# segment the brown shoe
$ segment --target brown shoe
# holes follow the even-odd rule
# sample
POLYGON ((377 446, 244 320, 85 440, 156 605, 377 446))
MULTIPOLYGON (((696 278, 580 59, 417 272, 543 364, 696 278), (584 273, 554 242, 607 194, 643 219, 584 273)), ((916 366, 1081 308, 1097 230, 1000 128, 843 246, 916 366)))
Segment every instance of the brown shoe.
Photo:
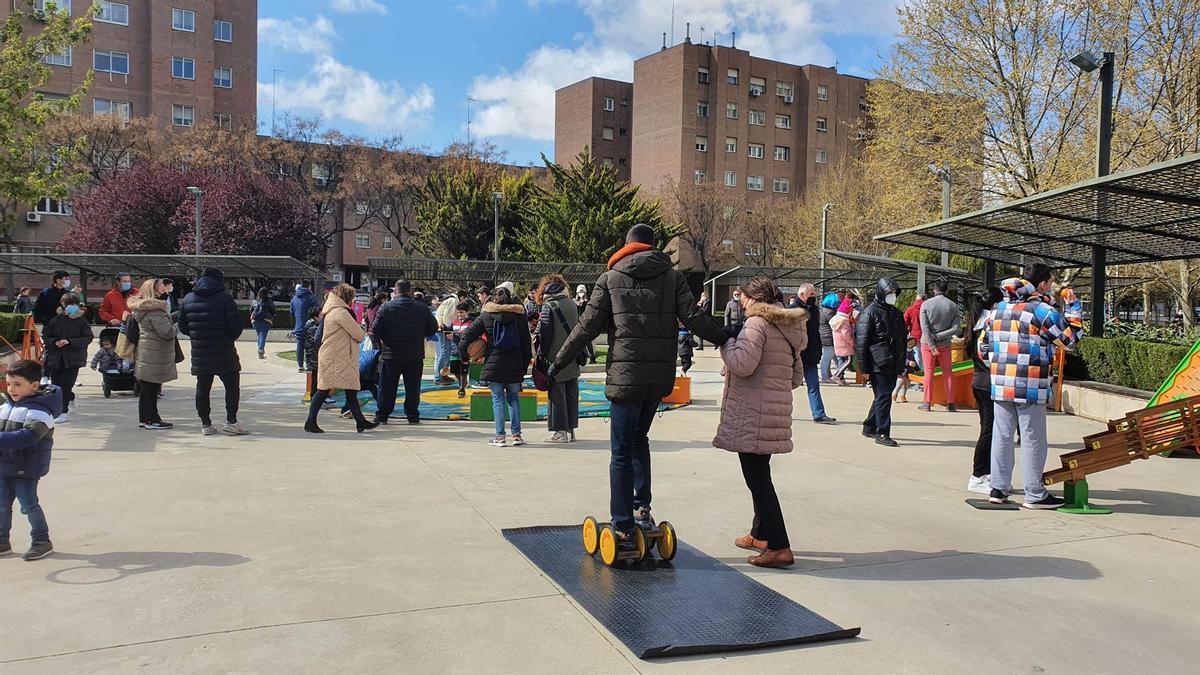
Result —
POLYGON ((752 565, 771 568, 781 568, 790 566, 794 564, 793 552, 789 549, 778 549, 774 550, 768 549, 759 555, 748 557, 747 561, 752 565))
POLYGON ((754 539, 751 533, 735 539, 735 546, 747 550, 759 551, 760 552, 767 550, 769 544, 764 540, 754 539))

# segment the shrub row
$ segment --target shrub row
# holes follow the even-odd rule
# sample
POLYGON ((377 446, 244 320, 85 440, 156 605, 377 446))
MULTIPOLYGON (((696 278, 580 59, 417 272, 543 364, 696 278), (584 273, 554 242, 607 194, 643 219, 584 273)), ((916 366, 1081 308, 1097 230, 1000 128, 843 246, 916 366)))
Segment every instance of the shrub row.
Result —
POLYGON ((1189 351, 1190 347, 1118 337, 1114 338, 1085 337, 1073 352, 1068 353, 1066 366, 1068 378, 1088 380, 1152 392, 1156 391, 1189 351))

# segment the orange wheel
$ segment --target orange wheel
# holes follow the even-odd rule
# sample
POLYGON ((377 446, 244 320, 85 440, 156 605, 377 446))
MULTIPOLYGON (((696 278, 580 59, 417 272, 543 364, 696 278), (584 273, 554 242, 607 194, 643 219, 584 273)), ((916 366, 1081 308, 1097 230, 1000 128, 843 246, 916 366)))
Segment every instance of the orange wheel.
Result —
POLYGON ((599 547, 599 537, 597 521, 593 517, 589 516, 583 521, 582 528, 582 541, 585 552, 589 555, 594 555, 597 551, 599 547))
POLYGON ((618 556, 618 547, 615 533, 611 525, 604 525, 600 527, 599 536, 599 550, 602 562, 606 565, 610 567, 614 566, 617 562, 618 556))
POLYGON ((662 532, 662 536, 658 541, 658 551, 659 555, 663 561, 671 561, 677 552, 677 543, 676 533, 671 524, 667 521, 663 521, 657 525, 662 532))

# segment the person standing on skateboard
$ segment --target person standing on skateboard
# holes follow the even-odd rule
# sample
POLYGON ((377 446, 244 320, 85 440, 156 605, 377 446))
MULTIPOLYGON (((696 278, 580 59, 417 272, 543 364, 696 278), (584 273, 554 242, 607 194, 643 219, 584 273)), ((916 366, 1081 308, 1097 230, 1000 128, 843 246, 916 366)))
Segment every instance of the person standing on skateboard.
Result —
POLYGON ((662 399, 674 388, 679 323, 702 339, 721 345, 730 337, 697 303, 682 274, 675 270, 670 257, 654 247, 655 229, 640 222, 628 231, 625 245, 609 258, 607 271, 598 278, 586 308, 547 372, 551 379, 570 364, 602 331, 608 334, 609 351, 606 367, 606 396, 611 402, 610 512, 621 549, 630 550, 635 546, 632 534, 635 525, 649 530, 656 526, 650 514, 651 476, 648 433, 662 399))

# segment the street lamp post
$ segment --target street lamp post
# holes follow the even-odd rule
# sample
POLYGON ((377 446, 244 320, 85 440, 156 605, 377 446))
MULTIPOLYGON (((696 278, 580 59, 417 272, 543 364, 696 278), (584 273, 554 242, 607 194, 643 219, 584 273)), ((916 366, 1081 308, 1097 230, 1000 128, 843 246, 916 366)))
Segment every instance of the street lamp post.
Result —
POLYGON ((819 254, 821 275, 820 285, 823 293, 825 289, 826 254, 827 238, 828 212, 837 204, 831 203, 825 203, 822 208, 821 220, 820 243, 821 250, 819 254))
MULTIPOLYGON (((1105 51, 1100 59, 1086 50, 1071 58, 1070 62, 1086 74, 1100 69, 1101 97, 1098 121, 1096 171, 1098 177, 1106 176, 1110 172, 1113 94, 1115 71, 1115 52, 1105 51)), ((1104 337, 1104 296, 1106 281, 1106 248, 1101 244, 1093 244, 1092 249, 1092 279, 1091 332, 1094 337, 1104 337)), ((1103 200, 1101 202, 1101 215, 1106 217, 1103 200)), ((1103 192, 1099 198, 1104 199, 1103 192)))
MULTIPOLYGON (((930 164, 928 168, 932 172, 939 176, 942 181, 942 219, 945 220, 951 218, 951 196, 952 180, 950 166, 940 166, 936 164, 930 164)), ((949 255, 948 251, 941 251, 941 264, 944 268, 949 266, 949 255)))
POLYGON ((203 193, 203 189, 193 186, 186 189, 194 197, 195 203, 195 255, 201 255, 202 238, 201 231, 202 219, 201 212, 203 193))
POLYGON ((500 256, 499 254, 500 238, 499 215, 499 206, 502 200, 503 196, 501 192, 492 192, 494 211, 494 261, 498 264, 500 256))

